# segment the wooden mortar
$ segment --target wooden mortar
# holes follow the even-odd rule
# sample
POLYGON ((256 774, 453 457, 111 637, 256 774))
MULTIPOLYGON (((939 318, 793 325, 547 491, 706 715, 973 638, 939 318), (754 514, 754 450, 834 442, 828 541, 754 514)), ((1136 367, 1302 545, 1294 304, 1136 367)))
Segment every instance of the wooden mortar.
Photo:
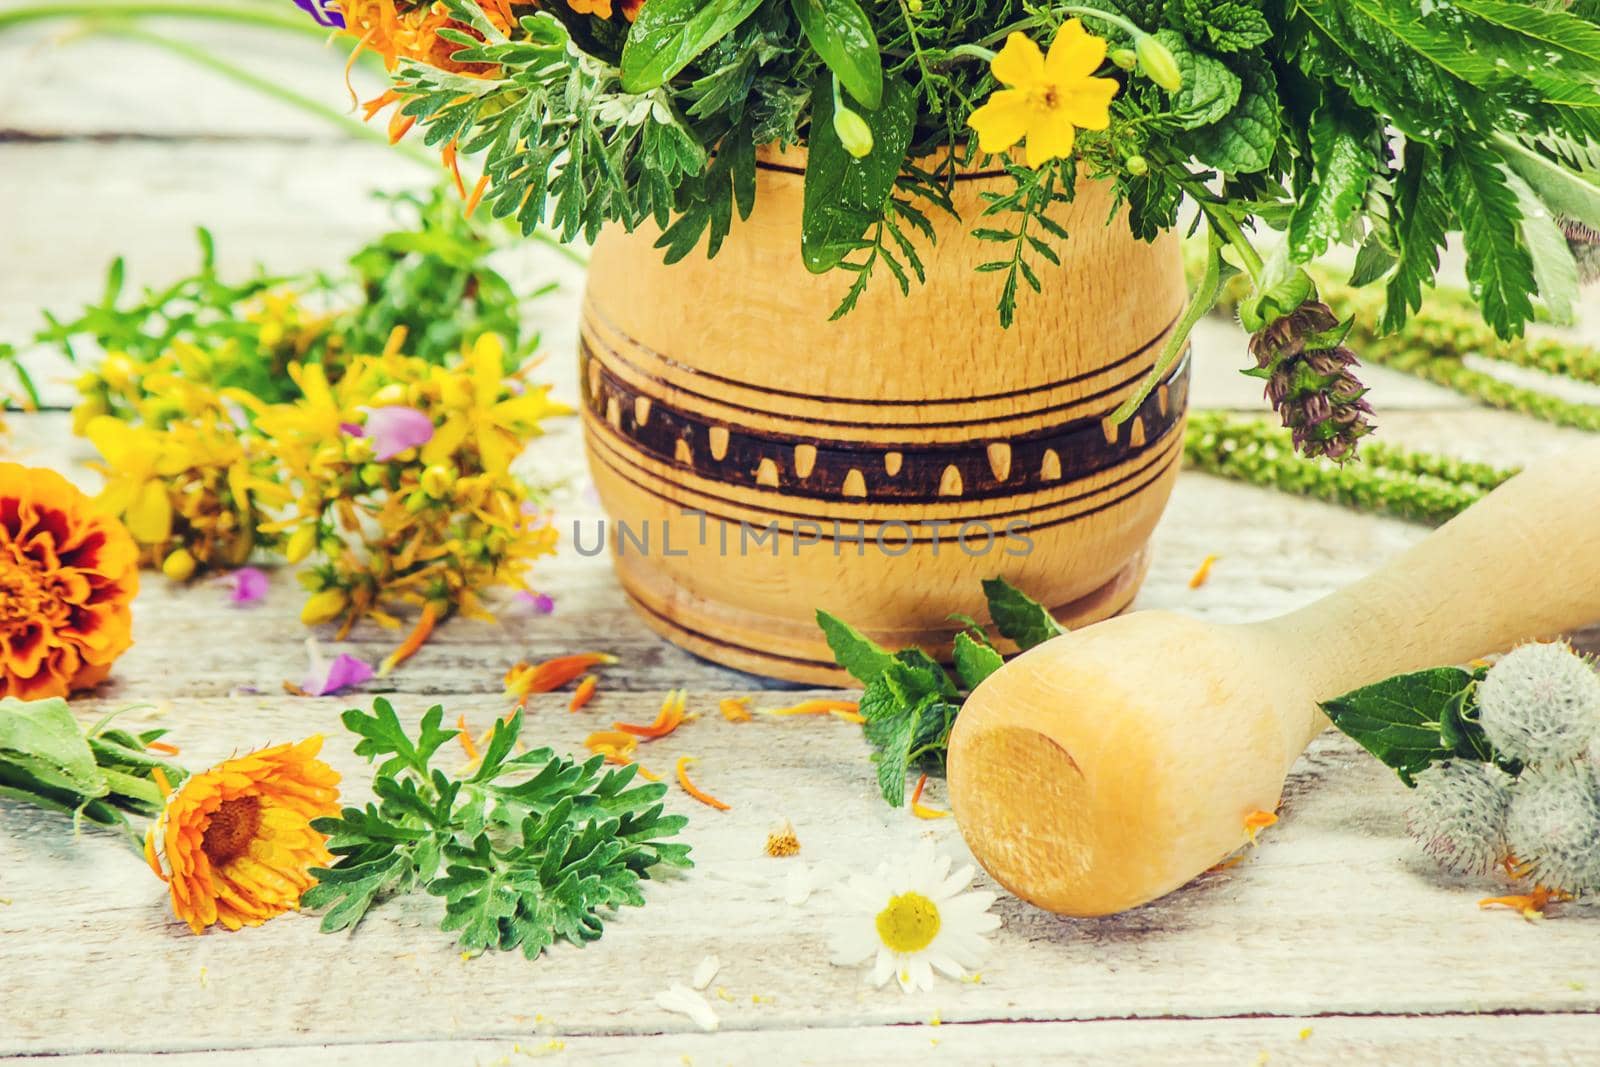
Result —
POLYGON ((1098 917, 1139 905, 1180 887, 1246 843, 1246 815, 1277 808, 1286 774, 1308 743, 1329 724, 1317 703, 1398 673, 1463 661, 1531 639, 1575 629, 1600 618, 1600 442, 1537 463, 1371 576, 1294 613, 1260 623, 1224 626, 1165 612, 1138 612, 1053 639, 1008 662, 970 695, 952 733, 948 765, 951 803, 962 832, 977 859, 1007 889, 1041 907, 1067 915, 1098 917))
MULTIPOLYGON (((918 237, 928 279, 905 297, 882 265, 854 313, 829 321, 852 275, 808 273, 799 255, 804 155, 761 153, 754 212, 733 227, 715 259, 700 249, 666 266, 653 227, 607 229, 593 249, 581 329, 580 376, 589 467, 606 512, 619 581, 648 626, 699 655, 745 670, 797 681, 844 682, 815 623, 814 609, 827 608, 892 647, 949 648, 953 614, 982 611, 981 579, 1003 574, 1077 625, 1123 610, 1144 578, 1146 543, 1168 499, 1181 458, 1188 375, 1185 360, 1119 428, 1104 419, 1149 372, 1185 301, 1176 236, 1148 244, 1132 237, 1104 182, 1080 180, 1074 203, 1057 206, 1051 216, 1071 233, 1056 267, 1036 257, 1043 293, 1022 292, 1015 326, 1003 330, 994 309, 1002 276, 974 269, 1005 251, 966 232, 974 225, 1014 225, 1006 216, 979 221, 985 194, 1010 189, 1012 180, 995 171, 962 173, 950 192, 962 219, 928 208, 940 240, 932 248, 918 237), (984 523, 997 537, 987 553, 956 541, 963 523, 984 523), (776 521, 779 536, 741 544, 741 522, 757 532, 776 521), (1013 523, 1027 525, 1031 552, 1004 532, 1013 523), (624 522, 635 536, 648 530, 649 548, 620 538, 624 522)), ((586 551, 600 539, 585 529, 586 551)))

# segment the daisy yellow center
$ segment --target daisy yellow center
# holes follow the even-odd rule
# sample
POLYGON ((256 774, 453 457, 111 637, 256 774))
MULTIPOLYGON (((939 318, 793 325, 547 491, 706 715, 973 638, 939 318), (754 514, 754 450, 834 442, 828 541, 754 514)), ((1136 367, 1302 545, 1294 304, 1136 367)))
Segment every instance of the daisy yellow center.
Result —
POLYGON ((915 892, 907 892, 891 898, 888 904, 876 917, 876 928, 883 945, 898 953, 916 953, 930 945, 939 932, 941 920, 937 905, 925 895, 915 892))
POLYGON ((220 866, 244 854, 258 831, 261 819, 261 803, 258 797, 252 795, 225 800, 211 816, 203 834, 202 849, 213 866, 220 866))

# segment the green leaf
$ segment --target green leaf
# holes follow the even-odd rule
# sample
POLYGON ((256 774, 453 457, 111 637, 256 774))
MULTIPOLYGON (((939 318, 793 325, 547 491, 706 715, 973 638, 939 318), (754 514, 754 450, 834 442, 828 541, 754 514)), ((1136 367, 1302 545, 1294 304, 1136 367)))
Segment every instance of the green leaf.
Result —
POLYGON ((919 648, 910 648, 899 651, 894 655, 895 663, 885 672, 889 683, 901 693, 904 701, 909 704, 919 702, 925 695, 932 694, 951 699, 957 699, 959 694, 954 683, 939 662, 919 648))
POLYGON ((1495 139, 1497 146, 1503 149, 1507 165, 1534 190, 1540 200, 1552 210, 1582 222, 1593 228, 1600 229, 1600 186, 1591 176, 1577 173, 1534 151, 1512 137, 1497 135, 1495 139))
POLYGON ((1466 271, 1473 296, 1480 305, 1485 320, 1502 339, 1520 335, 1533 312, 1530 294, 1536 289, 1532 260, 1518 239, 1521 215, 1496 153, 1468 140, 1456 144, 1448 171, 1452 198, 1461 221, 1467 258, 1466 271))
POLYGON ((872 684, 895 659, 891 654, 842 620, 822 610, 817 610, 816 619, 825 636, 837 664, 864 685, 872 684))
POLYGON ((82 729, 70 712, 67 702, 61 698, 33 701, 0 698, 0 763, 17 768, 41 786, 71 793, 86 800, 107 795, 109 788, 82 729))
POLYGON ((1042 605, 1026 595, 1003 578, 997 577, 982 582, 991 618, 1002 635, 1025 650, 1069 631, 1056 621, 1042 605))
POLYGON ((876 110, 882 101, 883 73, 878 43, 871 22, 855 0, 790 0, 795 15, 812 47, 851 95, 869 110, 876 110))
POLYGON ((1212 48, 1219 52, 1237 52, 1255 48, 1268 40, 1272 35, 1272 29, 1264 14, 1248 4, 1236 2, 1211 3, 1206 0, 1186 0, 1186 5, 1192 9, 1206 9, 1199 14, 1205 37, 1212 48))
POLYGON ((622 88, 629 93, 643 93, 660 87, 690 64, 699 55, 751 16, 761 5, 762 0, 651 0, 641 10, 629 32, 622 53, 620 65, 622 88))
POLYGON ((1515 31, 1525 39, 1530 63, 1576 67, 1576 73, 1593 77, 1600 71, 1600 26, 1566 11, 1545 9, 1525 3, 1511 3, 1504 0, 1453 0, 1453 6, 1494 24, 1515 31))
POLYGON ((1396 269, 1387 286, 1383 330, 1392 332, 1402 328, 1410 312, 1421 307, 1424 292, 1433 286, 1440 264, 1440 252, 1444 245, 1451 212, 1443 190, 1445 179, 1438 151, 1421 144, 1412 142, 1405 149, 1404 164, 1398 179, 1391 223, 1399 254, 1396 269))
POLYGON ((824 74, 813 89, 811 131, 804 184, 801 237, 802 260, 812 273, 822 273, 839 266, 849 254, 864 246, 863 235, 882 219, 905 158, 917 114, 917 95, 901 78, 890 78, 885 84, 880 107, 863 115, 875 139, 871 152, 859 159, 847 153, 834 130, 831 76, 824 74))
POLYGON ((1434 763, 1458 755, 1454 747, 1446 743, 1441 733, 1441 723, 1447 714, 1455 715, 1458 723, 1463 696, 1475 685, 1472 673, 1455 668, 1439 668, 1398 676, 1354 691, 1320 705, 1335 726, 1397 772, 1409 786, 1414 775, 1434 763))
POLYGON ((1216 122, 1190 132, 1182 141, 1199 161, 1226 174, 1243 174, 1264 171, 1269 167, 1281 132, 1281 118, 1275 78, 1269 65, 1252 62, 1245 66, 1242 79, 1234 78, 1242 87, 1236 102, 1216 122))
MULTIPOLYGON (((883 677, 870 684, 863 694, 859 707, 864 720, 863 729, 865 738, 875 749, 873 755, 880 792, 886 802, 898 808, 904 801, 906 778, 909 768, 909 756, 915 739, 920 713, 916 704, 908 705, 883 677)), ((926 706, 931 706, 938 699, 931 694, 923 698, 926 706)))
POLYGON ((961 632, 954 638, 953 657, 956 671, 964 687, 970 691, 974 689, 991 674, 1003 665, 1003 657, 989 645, 976 641, 966 632, 961 632))
POLYGON ((1515 173, 1508 172, 1505 176, 1515 196, 1522 216, 1520 230, 1523 243, 1531 259, 1539 294, 1558 323, 1568 324, 1572 322, 1581 284, 1580 273, 1564 232, 1530 186, 1515 173))
POLYGON ((1206 53, 1194 49, 1183 35, 1172 29, 1162 29, 1153 36, 1173 53, 1183 79, 1182 87, 1172 98, 1171 107, 1179 118, 1179 128, 1192 130, 1215 123, 1229 113, 1239 101, 1243 85, 1239 77, 1222 61, 1206 53))
POLYGON ((1326 104, 1314 113, 1308 131, 1312 152, 1313 169, 1309 187, 1291 216, 1288 232, 1294 262, 1309 263, 1324 254, 1360 212, 1372 174, 1374 151, 1374 133, 1364 115, 1347 108, 1326 104))

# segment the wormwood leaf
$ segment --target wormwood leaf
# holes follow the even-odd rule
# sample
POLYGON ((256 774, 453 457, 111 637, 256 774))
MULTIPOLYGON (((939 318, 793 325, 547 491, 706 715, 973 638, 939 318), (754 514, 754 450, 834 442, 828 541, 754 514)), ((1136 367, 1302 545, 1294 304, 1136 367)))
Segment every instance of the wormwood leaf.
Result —
POLYGON ((441 742, 454 734, 437 728, 443 709, 435 707, 425 715, 415 741, 407 735, 387 701, 378 700, 372 716, 350 711, 344 721, 371 755, 394 754, 377 770, 372 787, 378 802, 315 822, 337 859, 331 867, 311 871, 318 882, 302 896, 302 906, 324 910, 323 930, 353 929, 373 906, 390 896, 419 889, 446 900, 442 930, 455 931, 466 952, 520 949, 531 959, 559 938, 580 942, 596 939, 604 929, 599 910, 644 903, 638 883, 659 865, 691 867, 688 845, 666 841, 684 828, 685 818, 663 814, 664 784, 630 787, 637 768, 605 769, 599 756, 580 764, 543 748, 512 756, 523 722, 521 711, 496 725, 478 768, 469 777, 453 776, 428 764, 441 742))

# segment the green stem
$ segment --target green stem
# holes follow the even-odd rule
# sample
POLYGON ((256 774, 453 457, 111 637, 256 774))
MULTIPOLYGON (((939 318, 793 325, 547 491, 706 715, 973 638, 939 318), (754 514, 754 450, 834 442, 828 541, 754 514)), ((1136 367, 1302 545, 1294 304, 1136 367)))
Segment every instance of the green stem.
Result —
POLYGON ((1133 415, 1162 378, 1169 372, 1184 350, 1189 336, 1195 326, 1214 306, 1227 277, 1221 254, 1221 243, 1215 230, 1212 230, 1205 274, 1196 288, 1189 304, 1167 341, 1154 366, 1136 390, 1126 398, 1111 415, 1112 424, 1120 425, 1133 415))
POLYGON ((16 8, 0 12, 0 30, 32 21, 77 17, 131 18, 136 17, 179 17, 246 24, 325 39, 329 36, 329 29, 317 25, 306 16, 257 7, 234 6, 225 3, 206 5, 167 0, 84 0, 76 3, 57 3, 16 8))
POLYGON ((1062 5, 1055 9, 1061 12, 1098 18, 1122 30, 1130 36, 1136 39, 1144 35, 1144 31, 1138 26, 1126 18, 1116 14, 1091 7, 1078 5, 1062 5))
POLYGON ((102 767, 100 772, 104 777, 112 793, 160 808, 164 799, 158 787, 149 780, 102 767))

